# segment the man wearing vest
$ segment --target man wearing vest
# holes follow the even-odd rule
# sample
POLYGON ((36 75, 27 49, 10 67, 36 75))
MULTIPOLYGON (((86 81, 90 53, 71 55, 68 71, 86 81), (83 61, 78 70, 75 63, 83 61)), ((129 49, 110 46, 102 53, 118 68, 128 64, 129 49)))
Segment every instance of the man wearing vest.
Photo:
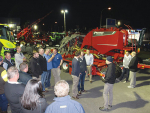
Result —
POLYGON ((14 64, 11 60, 11 54, 8 52, 6 52, 5 55, 5 59, 2 61, 5 62, 3 66, 6 70, 10 67, 13 66, 14 66, 14 64))

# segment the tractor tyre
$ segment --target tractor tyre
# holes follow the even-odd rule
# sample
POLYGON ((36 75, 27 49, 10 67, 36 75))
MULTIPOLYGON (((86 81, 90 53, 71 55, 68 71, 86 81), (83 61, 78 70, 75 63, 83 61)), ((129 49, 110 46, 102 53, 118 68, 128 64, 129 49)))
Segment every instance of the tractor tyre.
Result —
POLYGON ((53 45, 52 41, 51 41, 48 43, 50 47, 53 45))

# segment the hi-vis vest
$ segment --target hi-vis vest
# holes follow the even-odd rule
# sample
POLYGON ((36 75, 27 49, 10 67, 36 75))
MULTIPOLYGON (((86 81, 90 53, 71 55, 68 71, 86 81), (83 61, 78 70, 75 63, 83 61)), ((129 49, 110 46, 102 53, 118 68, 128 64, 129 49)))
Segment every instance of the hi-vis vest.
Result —
POLYGON ((7 74, 6 70, 2 71, 1 75, 2 79, 6 82, 8 81, 7 74))

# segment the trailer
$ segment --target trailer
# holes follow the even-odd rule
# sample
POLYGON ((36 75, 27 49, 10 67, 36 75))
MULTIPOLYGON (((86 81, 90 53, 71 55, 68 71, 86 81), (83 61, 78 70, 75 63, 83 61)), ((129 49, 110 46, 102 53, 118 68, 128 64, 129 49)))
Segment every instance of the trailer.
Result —
MULTIPOLYGON (((91 31, 86 35, 74 34, 70 36, 65 37, 61 42, 60 46, 58 49, 61 54, 62 54, 63 60, 64 61, 61 68, 64 70, 62 71, 69 72, 71 75, 72 65, 72 60, 75 55, 75 52, 78 51, 83 50, 85 53, 87 49, 89 49, 91 54, 93 54, 94 58, 94 62, 92 68, 92 75, 99 75, 102 80, 103 80, 105 76, 104 72, 106 71, 107 66, 105 62, 107 56, 112 56, 114 59, 114 61, 113 61, 116 65, 116 78, 120 77, 120 76, 122 72, 120 65, 122 62, 124 55, 125 51, 133 51, 140 52, 140 48, 139 47, 142 43, 143 38, 146 28, 143 28, 140 34, 139 42, 137 43, 133 40, 131 40, 132 44, 129 45, 128 43, 128 39, 129 35, 127 31, 123 29, 114 27, 112 27, 107 29, 103 28, 99 29, 98 28, 94 29, 91 31)), ((138 63, 138 68, 144 69, 145 68, 150 68, 150 66, 148 65, 138 63)))

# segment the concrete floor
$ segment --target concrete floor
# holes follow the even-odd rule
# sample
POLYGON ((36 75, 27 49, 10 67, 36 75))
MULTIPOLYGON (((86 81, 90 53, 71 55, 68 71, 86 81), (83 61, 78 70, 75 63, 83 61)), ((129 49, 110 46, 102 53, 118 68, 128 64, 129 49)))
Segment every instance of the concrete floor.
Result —
MULTIPOLYGON (((107 112, 114 113, 150 113, 150 69, 145 69, 143 70, 139 70, 137 74, 137 77, 136 88, 132 89, 128 89, 127 87, 129 84, 130 83, 126 83, 118 82, 120 83, 115 83, 113 91, 114 96, 113 101, 113 105, 112 109, 107 112)), ((88 81, 85 81, 85 90, 89 91, 85 93, 84 93, 79 97, 81 98, 75 101, 77 101, 82 104, 83 107, 86 113, 103 113, 99 109, 100 106, 103 106, 103 101, 104 103, 103 96, 103 89, 104 83, 100 80, 99 76, 94 76, 93 78, 94 82, 92 84, 88 81)), ((70 87, 70 96, 71 94, 72 80, 71 75, 62 71, 61 72, 61 79, 65 80, 69 83, 70 87)), ((54 90, 50 88, 48 93, 45 93, 46 101, 47 99, 48 104, 51 104, 53 102, 54 94, 54 90)), ((54 86, 54 78, 52 75, 51 80, 51 85, 54 86)), ((9 113, 10 113, 10 107, 9 109, 9 113)))

